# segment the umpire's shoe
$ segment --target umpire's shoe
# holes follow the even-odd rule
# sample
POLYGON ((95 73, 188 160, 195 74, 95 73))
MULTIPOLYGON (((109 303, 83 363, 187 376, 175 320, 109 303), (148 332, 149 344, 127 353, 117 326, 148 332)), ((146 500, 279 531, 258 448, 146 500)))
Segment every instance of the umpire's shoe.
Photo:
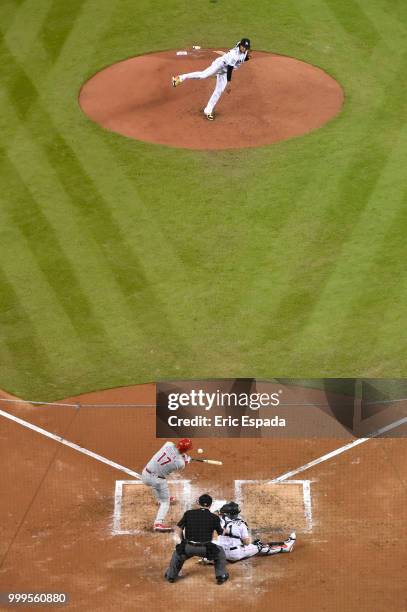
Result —
POLYGON ((223 584, 229 579, 229 575, 228 574, 221 576, 217 576, 216 579, 217 584, 219 585, 223 584))
POLYGON ((167 572, 164 574, 164 578, 170 583, 174 583, 175 581, 175 579, 173 578, 168 577, 167 572))

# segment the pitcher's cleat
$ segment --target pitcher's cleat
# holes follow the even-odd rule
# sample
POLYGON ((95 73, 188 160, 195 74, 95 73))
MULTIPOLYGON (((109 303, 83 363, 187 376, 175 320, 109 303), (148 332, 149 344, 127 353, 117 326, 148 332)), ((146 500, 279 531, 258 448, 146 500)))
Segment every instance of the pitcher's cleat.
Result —
POLYGON ((182 82, 179 76, 173 76, 172 79, 172 83, 173 87, 175 87, 179 86, 182 82))
POLYGON ((204 113, 207 120, 212 121, 214 121, 215 118, 213 114, 211 113, 208 114, 204 113))

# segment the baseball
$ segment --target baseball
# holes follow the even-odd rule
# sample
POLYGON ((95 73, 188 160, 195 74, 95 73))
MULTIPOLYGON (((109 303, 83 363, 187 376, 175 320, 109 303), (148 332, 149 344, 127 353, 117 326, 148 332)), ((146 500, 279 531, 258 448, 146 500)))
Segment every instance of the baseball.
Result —
POLYGON ((200 455, 201 454, 204 452, 202 448, 198 448, 197 451, 200 455))

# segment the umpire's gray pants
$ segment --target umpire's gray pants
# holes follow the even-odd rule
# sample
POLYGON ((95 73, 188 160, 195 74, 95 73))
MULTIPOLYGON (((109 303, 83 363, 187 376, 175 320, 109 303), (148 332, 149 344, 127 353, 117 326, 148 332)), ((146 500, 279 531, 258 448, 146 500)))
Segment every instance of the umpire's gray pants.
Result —
MULTIPOLYGON (((176 549, 175 549, 171 559, 169 567, 166 572, 166 577, 175 579, 178 575, 185 561, 193 556, 206 557, 206 545, 197 546, 186 543, 185 546, 185 554, 179 554, 176 549)), ((215 568, 215 577, 227 575, 226 566, 226 557, 223 547, 217 546, 219 553, 217 558, 214 562, 215 568)))

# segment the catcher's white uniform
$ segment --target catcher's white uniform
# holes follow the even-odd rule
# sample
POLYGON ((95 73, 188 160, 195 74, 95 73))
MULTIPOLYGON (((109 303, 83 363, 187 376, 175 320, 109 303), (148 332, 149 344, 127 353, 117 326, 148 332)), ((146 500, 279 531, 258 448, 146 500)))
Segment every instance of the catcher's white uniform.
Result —
POLYGON ((162 524, 169 510, 170 500, 168 485, 166 477, 173 472, 184 469, 185 465, 190 462, 190 457, 184 453, 181 453, 173 442, 166 442, 154 456, 152 457, 143 470, 141 477, 144 484, 151 487, 156 498, 160 504, 154 524, 162 524))
POLYGON ((232 561, 236 561, 256 555, 261 551, 258 546, 254 544, 244 544, 244 540, 250 539, 248 527, 245 521, 240 518, 231 519, 227 517, 221 517, 221 523, 224 529, 224 534, 217 539, 216 543, 224 548, 227 560, 232 561))
POLYGON ((205 79, 212 76, 216 76, 216 84, 215 89, 204 110, 205 115, 212 115, 214 108, 226 87, 230 76, 228 77, 228 68, 229 66, 229 76, 231 73, 231 69, 237 69, 247 60, 248 51, 240 52, 239 44, 233 48, 219 58, 215 59, 209 67, 202 71, 198 71, 179 75, 178 78, 181 83, 188 79, 205 79))
POLYGON ((296 537, 294 533, 284 542, 277 544, 264 544, 261 542, 245 544, 244 542, 250 540, 249 530, 245 521, 239 517, 235 518, 225 516, 221 518, 221 523, 224 529, 224 534, 217 539, 216 543, 224 548, 227 561, 237 561, 257 555, 272 555, 284 552, 291 552, 294 546, 296 537))

